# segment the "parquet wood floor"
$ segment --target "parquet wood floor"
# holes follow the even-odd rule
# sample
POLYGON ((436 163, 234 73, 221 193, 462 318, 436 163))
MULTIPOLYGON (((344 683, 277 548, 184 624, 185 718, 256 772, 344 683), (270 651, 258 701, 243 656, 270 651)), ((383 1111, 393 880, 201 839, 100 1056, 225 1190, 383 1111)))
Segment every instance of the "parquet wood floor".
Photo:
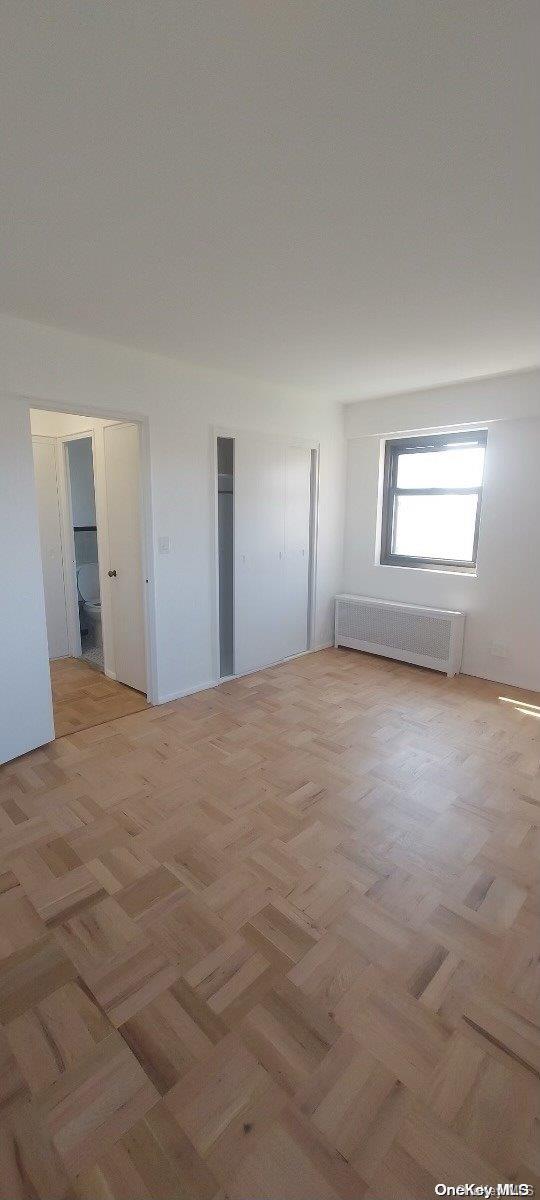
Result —
POLYGON ((134 713, 148 707, 146 697, 133 689, 107 677, 97 669, 80 659, 72 658, 62 658, 50 662, 55 732, 58 738, 134 713))
POLYGON ((526 1182, 540 1187, 539 875, 540 841, 540 698, 465 677, 454 679, 348 651, 327 650, 159 708, 151 708, 63 738, 0 769, 0 989, 0 1195, 5 1200, 421 1200, 433 1197, 435 1184, 526 1182))

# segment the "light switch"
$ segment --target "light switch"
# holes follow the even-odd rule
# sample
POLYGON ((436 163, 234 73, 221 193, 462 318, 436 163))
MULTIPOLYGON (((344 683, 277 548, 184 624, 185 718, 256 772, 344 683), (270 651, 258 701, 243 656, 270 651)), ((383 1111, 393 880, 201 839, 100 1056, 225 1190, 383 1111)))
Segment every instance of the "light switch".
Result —
POLYGON ((171 540, 169 536, 164 536, 158 538, 158 550, 160 554, 169 554, 171 549, 171 540))

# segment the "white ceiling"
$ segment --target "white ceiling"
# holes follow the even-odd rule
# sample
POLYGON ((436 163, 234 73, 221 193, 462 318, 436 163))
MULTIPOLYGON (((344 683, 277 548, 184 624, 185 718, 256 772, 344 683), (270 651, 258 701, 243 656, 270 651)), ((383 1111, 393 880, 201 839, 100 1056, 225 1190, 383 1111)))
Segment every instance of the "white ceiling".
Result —
POLYGON ((352 399, 530 366, 540 361, 539 115, 538 62, 540 0, 157 0, 15 0, 2 9, 0 103, 5 129, 1 179, 3 228, 0 307, 21 316, 179 356, 187 360, 352 399))

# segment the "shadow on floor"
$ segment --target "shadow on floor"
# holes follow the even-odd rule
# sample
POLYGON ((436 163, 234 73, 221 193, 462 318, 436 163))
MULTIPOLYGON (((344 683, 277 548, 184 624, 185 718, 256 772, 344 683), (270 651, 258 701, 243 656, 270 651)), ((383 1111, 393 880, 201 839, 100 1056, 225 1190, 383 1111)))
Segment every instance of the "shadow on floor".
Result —
POLYGON ((50 662, 55 732, 58 738, 149 708, 146 698, 142 693, 108 678, 95 666, 81 659, 61 658, 50 662))

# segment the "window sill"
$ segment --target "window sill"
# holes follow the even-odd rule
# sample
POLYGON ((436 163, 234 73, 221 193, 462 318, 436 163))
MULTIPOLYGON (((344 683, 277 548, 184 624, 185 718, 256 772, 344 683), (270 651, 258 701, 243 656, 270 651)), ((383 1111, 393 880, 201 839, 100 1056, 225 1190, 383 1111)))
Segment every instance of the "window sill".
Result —
POLYGON ((477 579, 478 573, 476 568, 465 568, 437 566, 421 566, 416 564, 406 565, 399 563, 383 563, 377 560, 375 566, 383 569, 398 570, 409 572, 414 571, 424 573, 459 576, 461 578, 466 578, 477 579))

